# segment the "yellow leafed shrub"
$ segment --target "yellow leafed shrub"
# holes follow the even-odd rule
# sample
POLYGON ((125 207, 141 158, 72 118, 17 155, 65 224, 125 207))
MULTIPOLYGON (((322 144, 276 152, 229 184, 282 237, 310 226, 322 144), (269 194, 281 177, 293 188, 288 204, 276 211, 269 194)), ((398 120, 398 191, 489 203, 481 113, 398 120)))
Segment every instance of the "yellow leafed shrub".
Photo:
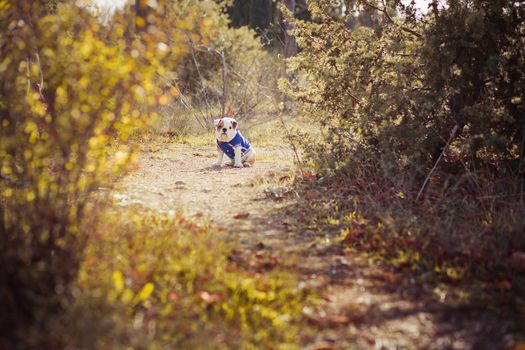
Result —
POLYGON ((85 239, 79 233, 79 228, 91 212, 87 202, 90 192, 120 173, 132 158, 133 150, 127 141, 131 133, 149 118, 144 108, 152 101, 151 77, 153 72, 149 65, 142 64, 118 48, 107 45, 99 35, 99 23, 86 10, 73 6, 61 6, 56 13, 47 15, 41 2, 2 1, 0 7, 0 246, 1 253, 0 290, 0 329, 14 339, 23 338, 25 326, 42 323, 48 313, 59 310, 59 302, 71 281, 75 278, 85 239))
POLYGON ((296 288, 298 282, 287 274, 276 272, 258 273, 245 271, 229 258, 234 252, 225 244, 223 235, 209 227, 195 224, 182 216, 171 217, 148 212, 138 208, 108 210, 92 233, 97 238, 87 247, 85 259, 81 266, 78 282, 73 287, 75 299, 69 313, 63 317, 60 329, 71 348, 86 348, 209 349, 266 349, 271 348, 288 349, 297 348, 299 324, 304 306, 308 301, 305 291, 296 288))

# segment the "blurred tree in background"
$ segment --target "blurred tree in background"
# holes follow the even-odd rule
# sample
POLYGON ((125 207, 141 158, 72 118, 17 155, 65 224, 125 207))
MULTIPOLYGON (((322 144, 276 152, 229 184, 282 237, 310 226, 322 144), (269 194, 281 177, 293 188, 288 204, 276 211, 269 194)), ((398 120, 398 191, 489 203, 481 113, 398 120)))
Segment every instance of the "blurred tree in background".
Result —
POLYGON ((309 19, 308 5, 306 0, 285 0, 281 1, 269 0, 250 0, 246 1, 240 0, 235 0, 226 8, 231 21, 231 25, 236 28, 243 26, 247 26, 255 30, 263 42, 273 48, 283 49, 286 45, 286 26, 283 21, 283 17, 278 5, 281 3, 298 18, 304 20, 309 19))
POLYGON ((183 55, 177 64, 164 63, 165 71, 158 76, 158 83, 166 89, 172 89, 179 92, 176 100, 160 109, 161 118, 158 129, 173 135, 183 135, 193 128, 208 129, 212 124, 213 119, 223 116, 229 108, 237 119, 250 118, 261 112, 265 113, 276 109, 277 81, 280 76, 282 62, 270 50, 264 50, 263 44, 256 36, 256 31, 246 26, 233 27, 226 11, 231 2, 198 1, 180 0, 167 3, 165 19, 167 23, 175 23, 177 28, 183 28, 170 35, 168 41, 170 45, 178 42, 183 44, 177 46, 183 55))

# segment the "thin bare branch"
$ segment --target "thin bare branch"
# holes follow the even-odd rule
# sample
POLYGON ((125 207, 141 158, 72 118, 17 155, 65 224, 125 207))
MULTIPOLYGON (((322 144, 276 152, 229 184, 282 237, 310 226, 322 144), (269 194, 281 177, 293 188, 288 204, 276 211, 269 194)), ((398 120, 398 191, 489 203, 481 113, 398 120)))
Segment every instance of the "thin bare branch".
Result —
POLYGON ((382 13, 383 13, 390 23, 393 24, 402 30, 415 36, 419 38, 423 37, 422 36, 421 34, 409 28, 402 26, 395 22, 388 12, 386 4, 382 1, 383 2, 383 6, 382 8, 368 2, 369 1, 362 0, 361 3, 382 13))
POLYGON ((436 161, 433 167, 427 176, 424 182, 415 199, 416 203, 419 199, 425 188, 427 183, 435 170, 443 155, 448 148, 450 144, 455 137, 459 128, 460 127, 456 124, 451 132, 450 136, 439 157, 436 161))

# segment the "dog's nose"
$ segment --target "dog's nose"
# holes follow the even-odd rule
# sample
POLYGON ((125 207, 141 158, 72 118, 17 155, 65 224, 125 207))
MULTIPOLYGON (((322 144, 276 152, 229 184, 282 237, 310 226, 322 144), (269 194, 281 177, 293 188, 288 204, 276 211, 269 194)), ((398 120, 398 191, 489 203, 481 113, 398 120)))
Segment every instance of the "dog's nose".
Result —
POLYGON ((228 129, 224 128, 221 130, 225 133, 227 130, 228 129))

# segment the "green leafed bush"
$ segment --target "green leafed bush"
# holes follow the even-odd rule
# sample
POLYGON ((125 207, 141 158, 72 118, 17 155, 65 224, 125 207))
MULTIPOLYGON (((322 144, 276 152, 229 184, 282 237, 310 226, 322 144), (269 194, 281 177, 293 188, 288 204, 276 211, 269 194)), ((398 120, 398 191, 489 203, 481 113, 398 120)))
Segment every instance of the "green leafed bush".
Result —
POLYGON ((329 2, 319 0, 311 3, 312 12, 316 20, 312 23, 297 21, 296 33, 301 52, 289 61, 289 70, 296 78, 283 83, 284 87, 301 105, 304 114, 317 121, 324 131, 323 136, 306 149, 322 169, 355 172, 355 159, 364 154, 368 164, 372 163, 389 176, 408 170, 419 176, 426 174, 437 160, 456 125, 460 131, 454 135, 452 152, 463 161, 463 173, 488 166, 496 176, 514 176, 523 178, 525 108, 524 97, 524 7, 514 1, 497 2, 481 1, 468 2, 459 0, 447 1, 447 8, 435 8, 421 20, 414 16, 393 17, 375 9, 376 22, 372 27, 358 26, 353 28, 342 20, 333 19, 323 10, 329 2))
MULTIPOLYGON (((292 135, 292 143, 301 145, 307 161, 316 174, 316 185, 334 190, 335 204, 320 216, 327 220, 344 215, 344 207, 360 215, 378 227, 368 227, 354 237, 351 233, 346 240, 359 249, 376 252, 382 257, 403 256, 397 262, 426 270, 447 271, 447 267, 474 272, 483 278, 502 272, 512 274, 510 255, 524 250, 523 206, 525 171, 525 9, 522 3, 514 1, 450 0, 443 7, 433 0, 427 15, 417 15, 408 8, 397 14, 391 2, 357 2, 358 8, 372 14, 374 20, 365 25, 350 14, 344 18, 330 16, 330 1, 317 0, 310 2, 314 22, 296 21, 296 35, 301 51, 287 62, 290 78, 281 82, 282 88, 297 101, 304 119, 313 122, 320 132, 292 135)), ((322 200, 332 203, 330 191, 322 200)), ((516 279, 517 292, 524 285, 516 279)))

